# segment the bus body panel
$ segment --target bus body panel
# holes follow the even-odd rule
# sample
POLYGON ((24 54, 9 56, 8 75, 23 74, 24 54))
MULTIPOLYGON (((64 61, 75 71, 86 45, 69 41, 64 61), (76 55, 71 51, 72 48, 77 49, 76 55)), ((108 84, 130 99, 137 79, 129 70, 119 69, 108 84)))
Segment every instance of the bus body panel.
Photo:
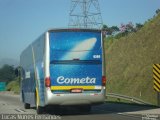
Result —
POLYGON ((74 93, 76 94, 71 93, 73 94, 54 94, 50 91, 52 90, 47 90, 46 88, 46 98, 45 96, 46 100, 46 105, 51 105, 49 104, 56 105, 75 105, 90 104, 90 105, 94 104, 92 105, 97 104, 102 104, 104 102, 105 98, 105 90, 102 90, 101 92, 94 94, 96 93, 90 93, 80 94, 74 93))
POLYGON ((44 99, 44 52, 45 40, 44 35, 42 35, 35 41, 25 49, 22 53, 20 57, 20 64, 22 68, 21 73, 22 80, 21 81, 21 100, 28 104, 35 105, 35 91, 37 87, 38 93, 39 93, 41 97, 40 98, 40 102, 42 106, 43 106, 45 102, 44 99))
POLYGON ((84 64, 77 64, 71 63, 73 64, 55 64, 50 66, 50 70, 51 84, 53 86, 85 86, 101 86, 102 84, 102 71, 100 71, 102 68, 101 64, 84 64))

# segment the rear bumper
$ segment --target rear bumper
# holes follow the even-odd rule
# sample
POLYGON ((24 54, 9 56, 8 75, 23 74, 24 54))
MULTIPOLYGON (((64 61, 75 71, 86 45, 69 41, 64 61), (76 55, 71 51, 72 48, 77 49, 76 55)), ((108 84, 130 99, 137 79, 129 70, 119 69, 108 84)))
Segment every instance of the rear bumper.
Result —
POLYGON ((100 104, 104 102, 105 98, 105 89, 101 90, 101 92, 99 93, 84 93, 86 94, 82 93, 74 94, 75 93, 69 94, 53 94, 50 89, 46 89, 45 100, 45 105, 78 105, 93 104, 100 104))

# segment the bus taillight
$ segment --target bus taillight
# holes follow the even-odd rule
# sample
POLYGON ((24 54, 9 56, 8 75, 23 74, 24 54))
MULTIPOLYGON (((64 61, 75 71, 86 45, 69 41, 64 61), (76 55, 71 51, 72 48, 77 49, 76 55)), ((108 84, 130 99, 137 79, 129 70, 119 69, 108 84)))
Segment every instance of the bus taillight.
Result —
POLYGON ((50 87, 51 86, 51 82, 50 77, 46 77, 45 80, 45 85, 46 87, 50 87))
POLYGON ((102 86, 106 86, 106 76, 102 76, 102 86))

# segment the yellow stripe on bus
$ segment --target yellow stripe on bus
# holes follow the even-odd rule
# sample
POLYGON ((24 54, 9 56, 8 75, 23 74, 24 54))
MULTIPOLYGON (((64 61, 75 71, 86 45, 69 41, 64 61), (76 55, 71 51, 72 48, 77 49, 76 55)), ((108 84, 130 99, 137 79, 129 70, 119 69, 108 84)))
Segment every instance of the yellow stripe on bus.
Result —
POLYGON ((87 90, 95 89, 95 86, 51 86, 51 90, 68 90, 76 88, 79 88, 87 90))
POLYGON ((36 99, 37 99, 36 103, 37 101, 36 105, 38 105, 37 108, 40 104, 40 101, 38 89, 36 86, 36 99))

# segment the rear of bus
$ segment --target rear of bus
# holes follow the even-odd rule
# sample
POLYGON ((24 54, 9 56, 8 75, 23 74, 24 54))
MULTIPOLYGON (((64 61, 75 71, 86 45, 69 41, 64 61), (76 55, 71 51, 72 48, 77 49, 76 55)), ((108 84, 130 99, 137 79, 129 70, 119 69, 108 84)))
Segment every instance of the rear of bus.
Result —
POLYGON ((49 71, 48 75, 45 80, 46 90, 46 104, 49 105, 90 105, 103 103, 105 99, 105 87, 106 81, 104 63, 103 44, 102 33, 100 30, 86 29, 57 29, 55 30, 51 30, 48 32, 49 46, 49 67, 49 71))

